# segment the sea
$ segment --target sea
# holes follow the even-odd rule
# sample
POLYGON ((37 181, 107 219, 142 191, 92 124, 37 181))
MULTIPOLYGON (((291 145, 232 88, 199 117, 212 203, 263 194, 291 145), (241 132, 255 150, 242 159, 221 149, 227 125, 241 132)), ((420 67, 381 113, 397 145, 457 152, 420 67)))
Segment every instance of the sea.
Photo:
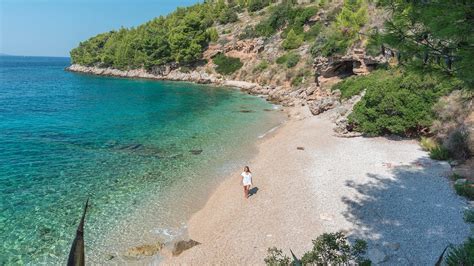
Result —
POLYGON ((188 83, 92 76, 64 71, 70 63, 70 58, 41 57, 0 56, 0 265, 64 265, 87 199, 89 206, 86 216, 85 233, 86 260, 88 264, 102 264, 121 256, 130 247, 159 242, 168 243, 186 234, 186 222, 193 213, 201 208, 211 192, 221 181, 242 168, 257 152, 256 144, 262 135, 283 122, 284 116, 279 108, 261 98, 246 94, 236 89, 188 83))

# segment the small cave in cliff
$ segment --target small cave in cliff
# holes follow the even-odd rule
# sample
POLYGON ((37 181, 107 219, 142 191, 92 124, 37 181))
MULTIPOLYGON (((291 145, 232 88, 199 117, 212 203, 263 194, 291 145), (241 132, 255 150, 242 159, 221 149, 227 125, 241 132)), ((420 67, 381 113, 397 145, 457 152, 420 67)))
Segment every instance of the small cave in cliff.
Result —
POLYGON ((330 68, 322 74, 326 78, 328 78, 337 76, 340 77, 346 77, 350 76, 355 75, 353 69, 356 68, 360 67, 361 63, 359 61, 351 60, 343 60, 345 61, 340 61, 332 63, 330 68))

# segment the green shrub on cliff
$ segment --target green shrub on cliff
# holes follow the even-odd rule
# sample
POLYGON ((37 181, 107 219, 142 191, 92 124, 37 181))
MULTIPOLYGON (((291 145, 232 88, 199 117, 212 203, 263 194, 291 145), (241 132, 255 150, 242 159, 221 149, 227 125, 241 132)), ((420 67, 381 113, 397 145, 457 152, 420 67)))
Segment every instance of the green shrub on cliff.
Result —
POLYGON ((242 67, 243 65, 239 58, 229 57, 226 56, 222 54, 219 54, 214 57, 213 56, 213 61, 217 66, 215 69, 217 72, 223 75, 228 75, 233 73, 242 67))
POLYGON ((288 50, 295 49, 300 47, 304 40, 304 38, 302 35, 298 35, 294 32, 293 28, 288 34, 286 38, 283 42, 282 45, 284 49, 288 50))
POLYGON ((277 64, 284 64, 289 68, 291 68, 297 65, 301 57, 298 53, 293 52, 289 52, 279 57, 276 61, 277 64))
POLYGON ((446 261, 446 265, 450 266, 469 265, 474 265, 474 237, 469 237, 463 244, 456 246, 450 248, 447 253, 445 263, 446 261))
POLYGON ((353 124, 356 130, 372 135, 388 134, 409 135, 417 135, 423 130, 427 130, 431 125, 434 118, 433 106, 438 100, 442 96, 453 90, 461 87, 462 83, 454 79, 447 76, 439 76, 428 73, 423 73, 398 69, 380 70, 374 73, 364 77, 354 77, 338 87, 346 98, 361 90, 366 88, 366 94, 354 107, 353 111, 349 117, 349 122, 353 124))

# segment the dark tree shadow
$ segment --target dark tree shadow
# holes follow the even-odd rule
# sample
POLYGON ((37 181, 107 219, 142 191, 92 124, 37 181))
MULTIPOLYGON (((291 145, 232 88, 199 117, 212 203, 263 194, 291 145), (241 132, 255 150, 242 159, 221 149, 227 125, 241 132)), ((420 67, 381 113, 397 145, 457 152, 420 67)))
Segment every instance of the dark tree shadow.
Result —
POLYGON ((349 180, 345 184, 360 193, 358 197, 354 198, 343 197, 343 201, 348 207, 343 214, 347 220, 354 224, 355 229, 351 233, 351 237, 367 240, 371 251, 384 255, 383 264, 390 265, 433 265, 445 247, 451 243, 462 243, 469 234, 470 228, 463 220, 463 211, 466 205, 465 200, 456 195, 447 178, 449 169, 446 163, 439 162, 426 158, 421 158, 407 165, 386 165, 391 171, 392 175, 368 174, 370 181, 363 183, 359 183, 349 180))
POLYGON ((253 196, 253 195, 257 194, 257 193, 259 189, 258 187, 252 187, 249 191, 249 197, 253 196))

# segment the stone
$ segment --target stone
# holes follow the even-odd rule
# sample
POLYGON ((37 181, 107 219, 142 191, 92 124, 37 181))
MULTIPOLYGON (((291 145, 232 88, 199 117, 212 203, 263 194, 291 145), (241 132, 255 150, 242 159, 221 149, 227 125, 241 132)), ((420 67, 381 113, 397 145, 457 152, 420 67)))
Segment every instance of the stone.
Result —
POLYGON ((297 147, 297 150, 304 150, 304 147, 297 147))
POLYGON ((392 242, 394 243, 385 243, 384 246, 389 248, 390 249, 394 251, 396 251, 400 249, 400 243, 396 242, 392 242))
POLYGON ((198 242, 191 239, 186 241, 184 240, 182 240, 175 243, 173 249, 172 254, 173 256, 177 256, 179 255, 186 250, 187 250, 197 245, 202 244, 198 242))
POLYGON ((194 155, 198 155, 202 153, 204 151, 201 149, 197 149, 195 150, 190 150, 190 154, 191 153, 194 155))
POLYGON ((368 250, 367 254, 368 258, 373 262, 371 263, 377 264, 382 263, 388 260, 389 257, 382 251, 376 248, 372 248, 368 250))
POLYGON ((337 98, 333 97, 325 97, 318 100, 311 102, 308 106, 310 110, 313 115, 317 115, 322 113, 335 107, 340 104, 340 103, 337 98))
POLYGON ((139 258, 145 256, 152 256, 159 252, 163 247, 163 243, 157 243, 155 244, 146 244, 128 249, 124 254, 125 256, 139 258))

